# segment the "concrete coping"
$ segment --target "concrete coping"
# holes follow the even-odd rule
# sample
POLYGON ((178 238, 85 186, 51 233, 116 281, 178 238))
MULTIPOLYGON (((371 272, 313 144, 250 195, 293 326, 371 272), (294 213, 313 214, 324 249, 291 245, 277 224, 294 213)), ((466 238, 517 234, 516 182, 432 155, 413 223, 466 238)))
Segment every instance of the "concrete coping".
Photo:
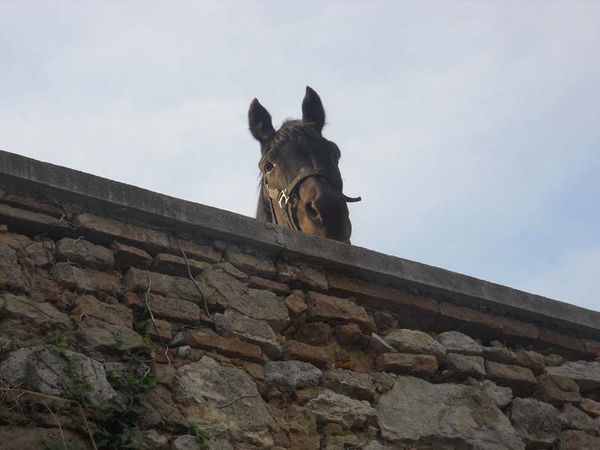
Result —
POLYGON ((0 186, 15 186, 29 193, 36 193, 50 199, 85 201, 87 205, 104 212, 119 211, 119 216, 131 218, 151 226, 166 227, 171 230, 194 232, 247 244, 264 250, 317 261, 325 266, 381 282, 421 289, 444 297, 456 303, 509 312, 519 317, 554 324, 570 330, 579 331, 596 338, 600 338, 600 313, 566 303, 424 264, 354 246, 285 229, 234 213, 161 194, 137 187, 14 154, 0 150, 0 186))

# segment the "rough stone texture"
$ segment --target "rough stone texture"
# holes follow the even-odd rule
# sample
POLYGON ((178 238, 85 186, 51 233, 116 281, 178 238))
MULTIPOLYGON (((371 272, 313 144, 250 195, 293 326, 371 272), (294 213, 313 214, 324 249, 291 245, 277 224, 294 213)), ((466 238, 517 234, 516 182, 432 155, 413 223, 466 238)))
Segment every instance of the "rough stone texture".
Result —
POLYGON ((511 388, 507 387, 498 386, 493 382, 489 380, 484 380, 473 385, 479 386, 485 394, 493 400, 499 408, 503 408, 509 404, 513 398, 513 394, 511 388))
POLYGON ((274 416, 284 415, 284 420, 283 425, 286 429, 285 442, 275 442, 285 449, 294 450, 317 449, 320 444, 320 437, 317 430, 317 425, 315 415, 305 408, 295 405, 291 405, 284 411, 280 411, 274 412, 274 416))
POLYGON ((579 405, 583 410, 591 416, 594 417, 600 417, 600 402, 585 398, 583 399, 582 399, 579 405))
POLYGON ((560 366, 554 367, 548 367, 545 369, 548 374, 555 375, 564 376, 572 379, 579 385, 582 392, 585 392, 600 388, 600 361, 594 361, 590 362, 584 361, 569 361, 560 366))
POLYGON ((488 378, 503 386, 507 386, 519 391, 530 389, 536 384, 536 379, 530 369, 524 368, 519 366, 503 364, 491 361, 486 361, 485 365, 488 378))
POLYGON ((403 329, 399 330, 394 330, 385 335, 385 341, 397 350, 404 353, 427 354, 435 356, 438 361, 443 361, 446 354, 446 348, 426 333, 417 330, 403 329))
POLYGON ((173 401, 171 392, 163 386, 157 386, 145 394, 145 409, 148 410, 150 409, 160 417, 160 422, 166 425, 170 428, 180 430, 185 430, 189 429, 189 423, 180 411, 178 407, 173 401))
POLYGON ((321 370, 309 363, 298 361, 273 361, 265 364, 265 382, 278 385, 286 390, 293 391, 299 389, 310 387, 317 386, 321 380, 322 374, 321 370))
POLYGON ((293 286, 306 287, 320 291, 325 291, 329 288, 327 277, 323 270, 318 270, 305 264, 299 263, 292 263, 281 261, 277 265, 277 275, 279 280, 293 286))
POLYGON ((313 364, 322 369, 328 366, 333 359, 333 355, 324 348, 313 346, 296 341, 289 340, 284 343, 284 355, 286 359, 305 361, 313 364))
POLYGON ((184 335, 184 343, 194 348, 215 351, 224 355, 231 357, 249 360, 263 363, 265 359, 259 346, 244 342, 237 338, 231 337, 223 337, 211 332, 202 332, 194 330, 189 330, 184 335))
POLYGON ((269 259, 235 251, 226 251, 225 255, 225 259, 234 266, 245 273, 253 275, 255 274, 270 277, 274 276, 276 272, 276 269, 274 265, 269 259))
POLYGON ((466 355, 454 353, 450 353, 446 355, 447 365, 450 370, 452 370, 455 375, 461 377, 468 377, 483 378, 486 374, 484 363, 484 359, 480 356, 466 355))
POLYGON ((526 367, 532 370, 536 375, 540 374, 544 371, 545 365, 545 361, 543 355, 533 351, 525 350, 519 350, 515 352, 516 364, 526 367))
POLYGON ((249 277, 247 274, 241 271, 228 262, 220 262, 222 263, 213 264, 212 269, 216 271, 225 273, 230 275, 239 280, 243 281, 247 281, 249 277))
POLYGON ((92 293, 98 291, 104 292, 113 295, 117 295, 121 288, 119 277, 112 274, 89 269, 83 269, 72 265, 68 263, 57 263, 54 267, 52 272, 53 276, 58 283, 70 289, 75 289, 79 292, 88 292, 92 293))
POLYGON ((578 402, 582 399, 579 393, 579 388, 575 382, 569 378, 555 375, 545 374, 539 377, 534 397, 539 400, 557 405, 570 402, 578 402))
POLYGON ((63 355, 57 353, 52 346, 37 346, 33 347, 25 347, 10 353, 6 359, 0 363, 0 372, 4 379, 16 385, 20 385, 27 389, 51 395, 64 396, 68 394, 70 379, 65 372, 69 363, 79 375, 89 388, 86 397, 91 404, 97 405, 114 397, 116 393, 107 381, 104 367, 98 362, 82 354, 66 350, 63 355))
POLYGON ((148 270, 152 263, 152 257, 144 250, 126 245, 116 241, 111 244, 110 249, 113 251, 114 263, 117 268, 125 270, 134 267, 144 270, 148 270))
POLYGON ((376 366, 378 370, 396 373, 430 375, 436 372, 438 368, 437 359, 431 355, 422 355, 399 353, 383 353, 378 356, 376 360, 376 366))
POLYGON ((149 430, 144 432, 141 438, 139 445, 139 450, 169 450, 169 439, 165 436, 161 434, 154 430, 149 430))
POLYGON ((285 302, 291 317, 294 318, 298 316, 307 310, 307 306, 303 296, 296 294, 298 293, 293 293, 287 297, 286 296, 285 302))
POLYGON ((172 320, 185 323, 196 324, 201 320, 201 308, 195 303, 177 298, 167 297, 152 294, 148 294, 148 303, 155 317, 170 320, 172 320))
POLYGON ((307 344, 316 346, 321 345, 326 345, 332 333, 332 328, 329 324, 322 322, 310 322, 301 326, 293 337, 297 340, 307 344))
POLYGON ((70 321, 67 315, 63 313, 47 302, 37 302, 23 296, 6 293, 0 295, 0 312, 2 312, 2 316, 6 316, 13 317, 24 320, 38 326, 42 325, 51 326, 55 326, 61 328, 65 328, 70 325, 70 321))
POLYGON ((175 238, 171 240, 171 251, 176 254, 182 256, 182 250, 189 259, 196 259, 200 261, 204 261, 210 263, 219 263, 222 259, 222 255, 220 251, 215 248, 212 244, 200 244, 200 243, 181 240, 175 238))
POLYGON ((24 276, 22 269, 18 262, 17 256, 17 252, 6 244, 0 243, 0 289, 6 289, 18 292, 29 292, 28 283, 24 276))
POLYGON ((82 316, 92 317, 108 323, 125 327, 132 327, 132 311, 128 308, 122 305, 116 304, 110 304, 100 301, 95 297, 91 295, 85 295, 78 298, 76 302, 75 308, 72 312, 73 315, 78 318, 82 316))
POLYGON ((600 448, 600 438, 580 431, 570 430, 565 430, 560 435, 560 439, 558 447, 559 450, 595 450, 600 448))
POLYGON ((110 269, 114 266, 114 257, 112 252, 108 249, 102 246, 96 245, 83 239, 78 239, 64 238, 57 243, 55 249, 57 261, 64 261, 78 264, 97 270, 110 269))
POLYGON ((349 300, 320 294, 313 292, 309 292, 306 298, 308 318, 309 321, 336 322, 354 322, 367 332, 371 332, 374 328, 374 324, 367 314, 364 308, 349 300))
POLYGON ((326 372, 323 379, 323 385, 329 389, 337 393, 361 400, 372 401, 376 392, 376 385, 372 375, 366 374, 356 373, 352 371, 343 369, 335 369, 326 372))
POLYGON ((600 422, 594 420, 584 412, 571 404, 566 404, 561 407, 559 414, 559 418, 563 425, 562 424, 563 429, 576 429, 596 434, 600 434, 600 422))
POLYGON ((215 325, 219 333, 226 336, 235 336, 241 339, 260 346, 265 353, 271 357, 279 357, 282 353, 282 347, 277 338, 276 334, 266 321, 249 318, 231 310, 227 310, 222 314, 216 314, 213 316, 215 325))
POLYGON ((349 323, 336 326, 334 330, 334 334, 339 343, 344 344, 352 344, 357 342, 365 337, 362 333, 362 331, 358 325, 354 323, 349 323))
POLYGON ((467 355, 473 355, 477 356, 482 354, 482 348, 477 342, 468 336, 457 331, 447 331, 449 332, 440 333, 436 338, 446 349, 449 352, 457 353, 467 355))
POLYGON ((184 365, 178 369, 175 384, 176 399, 184 405, 184 414, 191 423, 195 423, 211 434, 218 434, 228 431, 231 435, 239 436, 241 440, 260 446, 269 447, 273 445, 270 427, 274 420, 267 405, 261 398, 256 385, 245 371, 238 368, 221 366, 214 359, 204 356, 200 361, 184 365))
POLYGON ((366 401, 355 400, 329 390, 324 390, 315 398, 307 402, 305 407, 313 412, 317 418, 317 422, 322 424, 329 423, 336 423, 348 428, 357 428, 364 427, 370 419, 372 420, 375 415, 375 409, 366 401))
POLYGON ((233 309, 251 318, 267 321, 276 331, 280 331, 288 324, 290 320, 286 304, 282 298, 269 291, 250 289, 233 277, 225 273, 212 270, 205 270, 197 279, 204 295, 210 305, 225 309, 233 309))
POLYGON ((128 290, 140 293, 144 293, 148 291, 150 281, 150 292, 160 295, 194 301, 201 302, 202 298, 193 281, 188 278, 178 277, 152 272, 145 271, 132 267, 128 271, 123 279, 123 284, 128 290))
POLYGON ((442 448, 503 449, 525 449, 508 419, 478 388, 464 385, 445 384, 437 385, 412 377, 399 377, 391 390, 382 395, 376 408, 378 421, 383 438, 389 441, 399 443, 406 442, 435 444, 434 448, 442 448))
POLYGON ((254 276, 253 276, 248 279, 248 286, 254 288, 262 289, 266 289, 272 291, 277 294, 282 295, 288 295, 290 292, 290 288, 285 284, 271 280, 266 279, 254 276))
POLYGON ((87 347, 100 351, 127 351, 136 349, 144 346, 144 341, 141 335, 132 330, 131 328, 101 321, 92 317, 82 319, 78 333, 87 347))
MULTIPOLYGON (((151 268, 152 271, 163 273, 169 275, 181 277, 189 277, 188 269, 188 265, 183 257, 162 253, 155 256, 152 263, 151 268)), ((209 263, 194 260, 188 258, 189 269, 193 277, 199 274, 203 271, 211 267, 209 263)))
POLYGON ((77 433, 66 429, 60 430, 57 428, 47 428, 27 426, 19 426, 9 425, 7 426, 0 426, 0 441, 2 450, 22 450, 47 449, 47 443, 61 443, 55 448, 62 448, 62 442, 66 444, 68 449, 81 448, 87 448, 88 442, 77 433))
POLYGON ((387 343, 384 339, 375 333, 372 333, 369 340, 369 345, 377 354, 389 352, 393 352, 396 350, 392 346, 387 343))
POLYGON ((562 424, 558 414, 558 410, 550 404, 532 399, 520 398, 515 398, 512 403, 511 413, 510 417, 515 428, 524 441, 529 445, 538 446, 551 446, 558 438, 562 424))

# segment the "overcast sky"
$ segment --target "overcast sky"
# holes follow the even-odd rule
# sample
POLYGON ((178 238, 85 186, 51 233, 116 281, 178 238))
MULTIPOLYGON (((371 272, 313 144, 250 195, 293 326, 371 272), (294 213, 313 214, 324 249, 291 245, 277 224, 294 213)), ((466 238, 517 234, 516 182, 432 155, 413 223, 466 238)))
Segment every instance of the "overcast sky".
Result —
POLYGON ((0 1, 0 148, 189 200, 253 216, 257 197, 259 147, 247 130, 247 107, 254 96, 269 109, 276 125, 288 117, 298 117, 306 84, 321 94, 327 113, 326 136, 342 149, 341 169, 348 196, 362 195, 364 202, 350 205, 354 244, 599 310, 600 295, 600 2, 505 1, 377 2, 246 1, 240 2, 110 2, 0 1))

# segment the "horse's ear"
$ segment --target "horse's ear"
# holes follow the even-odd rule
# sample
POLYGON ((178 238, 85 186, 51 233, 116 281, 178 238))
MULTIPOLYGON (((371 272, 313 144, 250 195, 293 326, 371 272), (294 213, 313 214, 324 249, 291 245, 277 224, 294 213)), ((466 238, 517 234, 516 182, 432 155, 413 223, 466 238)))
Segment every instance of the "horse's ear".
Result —
POLYGON ((311 87, 307 86, 305 96, 302 103, 302 120, 306 122, 313 122, 317 127, 320 133, 325 123, 325 112, 320 97, 311 87))
POLYGON ((255 97, 250 105, 248 114, 250 131, 255 139, 256 139, 262 144, 273 135, 276 133, 273 127, 271 117, 269 113, 259 102, 255 97))

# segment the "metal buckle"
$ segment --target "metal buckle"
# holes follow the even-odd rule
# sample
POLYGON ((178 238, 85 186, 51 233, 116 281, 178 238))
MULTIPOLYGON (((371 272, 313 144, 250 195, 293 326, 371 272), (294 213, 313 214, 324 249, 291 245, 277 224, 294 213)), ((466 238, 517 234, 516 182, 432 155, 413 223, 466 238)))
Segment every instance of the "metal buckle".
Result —
POLYGON ((290 199, 286 192, 286 189, 283 189, 280 194, 280 196, 278 202, 279 205, 281 209, 284 209, 285 205, 286 207, 290 199))

